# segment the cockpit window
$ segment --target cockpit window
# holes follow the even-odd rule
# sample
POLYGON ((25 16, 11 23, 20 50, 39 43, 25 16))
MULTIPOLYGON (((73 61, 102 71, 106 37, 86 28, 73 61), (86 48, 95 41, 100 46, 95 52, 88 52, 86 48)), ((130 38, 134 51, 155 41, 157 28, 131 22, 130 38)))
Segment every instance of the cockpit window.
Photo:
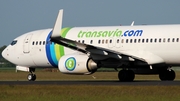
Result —
POLYGON ((17 42, 17 40, 13 40, 11 43, 12 46, 16 44, 17 42))

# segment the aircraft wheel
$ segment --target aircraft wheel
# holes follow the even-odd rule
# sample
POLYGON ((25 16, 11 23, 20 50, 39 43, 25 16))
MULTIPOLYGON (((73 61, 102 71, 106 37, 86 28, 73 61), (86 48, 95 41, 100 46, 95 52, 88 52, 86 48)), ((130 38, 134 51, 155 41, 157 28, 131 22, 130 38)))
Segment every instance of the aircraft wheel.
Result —
POLYGON ((36 75, 34 74, 28 74, 27 78, 29 82, 30 81, 35 81, 36 79, 36 75))
POLYGON ((173 81, 175 79, 175 75, 176 76, 174 71, 172 70, 168 71, 170 70, 164 70, 160 72, 159 75, 160 80, 164 81, 168 80, 169 81, 173 81))
POLYGON ((127 75, 126 70, 123 70, 119 71, 118 75, 119 81, 126 81, 127 77, 127 75))
POLYGON ((131 70, 121 70, 118 74, 119 81, 124 81, 122 82, 127 81, 133 81, 135 77, 135 75, 133 71, 131 70))
POLYGON ((168 75, 169 75, 167 79, 170 81, 173 81, 175 79, 175 75, 176 76, 174 71, 172 70, 170 71, 168 71, 168 75))
POLYGON ((133 81, 135 77, 135 75, 133 71, 131 70, 129 70, 127 71, 129 76, 128 77, 128 81, 133 81))
POLYGON ((160 70, 159 77, 161 81, 165 81, 167 77, 166 75, 166 71, 168 70, 162 70, 161 72, 160 70))

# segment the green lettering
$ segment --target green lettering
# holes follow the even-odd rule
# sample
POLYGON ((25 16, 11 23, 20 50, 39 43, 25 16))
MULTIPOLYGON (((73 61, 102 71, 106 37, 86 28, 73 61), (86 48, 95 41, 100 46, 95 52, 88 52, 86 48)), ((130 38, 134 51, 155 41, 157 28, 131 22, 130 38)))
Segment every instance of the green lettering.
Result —
POLYGON ((113 32, 115 31, 109 31, 108 36, 109 37, 111 37, 113 32))
POLYGON ((81 36, 82 31, 81 30, 78 34, 78 38, 82 37, 81 36))
POLYGON ((116 37, 121 37, 122 33, 121 29, 120 32, 119 30, 116 34, 116 37))
MULTIPOLYGON (((78 38, 83 38, 84 37, 88 38, 97 37, 121 37, 122 33, 122 31, 118 29, 114 30, 110 30, 102 31, 81 31, 83 30, 79 31, 78 36, 78 38)), ((142 35, 142 31, 141 30, 138 30, 134 33, 134 37, 136 35, 137 36, 141 36, 142 35)))
POLYGON ((104 31, 102 34, 102 37, 107 37, 108 31, 104 31))
POLYGON ((94 31, 91 35, 91 37, 96 37, 97 33, 97 31, 94 31))
POLYGON ((113 35, 113 37, 115 37, 118 30, 117 28, 113 35))
POLYGON ((81 36, 82 38, 86 32, 83 32, 81 36))
POLYGON ((99 31, 96 37, 100 37, 102 32, 103 31, 99 31))
POLYGON ((87 38, 91 36, 91 31, 90 31, 86 33, 86 36, 87 38))

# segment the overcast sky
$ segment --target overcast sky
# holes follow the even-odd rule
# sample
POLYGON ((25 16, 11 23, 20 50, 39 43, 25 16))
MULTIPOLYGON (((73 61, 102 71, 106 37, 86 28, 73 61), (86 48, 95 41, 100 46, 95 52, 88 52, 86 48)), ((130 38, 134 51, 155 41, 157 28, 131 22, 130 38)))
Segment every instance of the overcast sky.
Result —
POLYGON ((99 26, 122 25, 130 25, 132 21, 135 21, 135 25, 146 24, 150 25, 155 24, 180 24, 180 0, 0 0, 0 47, 4 45, 8 45, 13 39, 27 32, 39 29, 52 28, 54 25, 59 9, 64 9, 63 27, 86 26, 99 26))

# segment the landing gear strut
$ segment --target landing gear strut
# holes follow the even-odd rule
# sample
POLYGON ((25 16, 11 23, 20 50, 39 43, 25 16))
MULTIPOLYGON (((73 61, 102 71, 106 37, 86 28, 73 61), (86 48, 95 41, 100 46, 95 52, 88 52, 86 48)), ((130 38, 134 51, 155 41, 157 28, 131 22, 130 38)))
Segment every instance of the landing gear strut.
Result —
POLYGON ((173 81, 175 79, 175 75, 176 76, 174 71, 170 69, 168 70, 161 70, 159 74, 159 78, 163 81, 173 81))
POLYGON ((135 76, 134 72, 131 70, 123 70, 119 71, 118 75, 119 81, 129 81, 130 82, 134 80, 135 76))
POLYGON ((35 72, 35 68, 29 68, 30 75, 29 73, 27 77, 28 81, 35 81, 36 80, 36 76, 34 72, 35 72))

